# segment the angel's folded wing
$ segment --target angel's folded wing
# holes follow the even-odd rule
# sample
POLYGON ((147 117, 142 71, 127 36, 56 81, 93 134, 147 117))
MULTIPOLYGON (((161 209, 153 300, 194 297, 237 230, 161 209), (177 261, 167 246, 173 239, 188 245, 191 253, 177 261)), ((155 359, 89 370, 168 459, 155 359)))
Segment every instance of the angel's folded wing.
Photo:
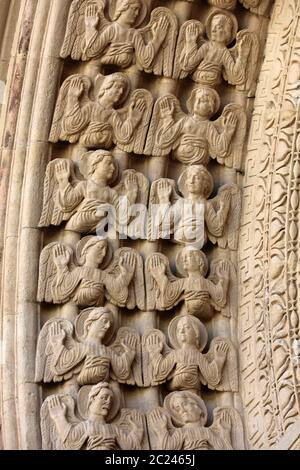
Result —
POLYGON ((182 79, 188 76, 193 70, 188 67, 185 63, 186 36, 186 32, 188 27, 193 26, 197 29, 198 35, 198 39, 197 44, 199 49, 205 42, 204 37, 204 33, 205 29, 203 25, 200 21, 194 20, 187 20, 182 26, 179 33, 176 50, 175 57, 173 74, 173 78, 178 79, 182 79))
POLYGON ((116 134, 116 141, 118 148, 126 152, 130 153, 134 153, 139 155, 143 154, 145 142, 147 134, 152 113, 153 105, 153 99, 152 95, 149 91, 142 89, 136 89, 131 95, 130 99, 127 104, 126 108, 119 111, 121 115, 127 116, 128 109, 131 104, 139 101, 144 104, 145 110, 141 120, 134 132, 129 142, 122 141, 116 134))
POLYGON ((142 386, 142 369, 141 348, 141 344, 139 335, 136 330, 134 330, 131 328, 123 327, 118 330, 117 336, 115 341, 111 347, 115 354, 121 356, 124 352, 124 348, 122 344, 129 337, 134 337, 135 343, 135 357, 132 366, 130 375, 129 377, 126 372, 126 378, 122 379, 120 376, 116 377, 119 383, 125 383, 129 385, 133 385, 142 386))
POLYGON ((243 450, 245 449, 245 444, 243 423, 241 418, 238 412, 234 408, 228 407, 219 407, 214 409, 213 414, 213 423, 209 429, 217 439, 218 438, 222 448, 226 449, 243 450), (224 424, 226 421, 226 429, 224 424))
POLYGON ((173 125, 165 122, 161 115, 163 103, 167 100, 170 107, 173 107, 174 111, 172 122, 175 124, 187 115, 182 111, 179 100, 173 94, 168 94, 158 99, 154 107, 153 113, 148 133, 144 151, 144 155, 155 156, 167 156, 173 148, 177 137, 175 129, 173 133, 173 125))
POLYGON ((230 392, 238 392, 238 372, 237 355, 234 347, 230 340, 222 337, 217 337, 212 340, 208 353, 205 355, 210 363, 214 358, 214 352, 216 345, 222 343, 226 343, 228 350, 224 366, 221 375, 221 379, 217 385, 212 386, 208 383, 208 387, 213 390, 223 391, 230 392))
POLYGON ((176 41, 178 33, 178 21, 176 15, 169 9, 163 7, 159 7, 154 9, 151 15, 150 23, 144 28, 140 32, 143 38, 146 38, 150 36, 151 29, 154 24, 158 22, 161 18, 165 18, 168 24, 168 30, 165 38, 159 50, 151 62, 146 63, 143 57, 142 51, 136 50, 138 68, 147 72, 159 76, 172 77, 173 64, 176 41))

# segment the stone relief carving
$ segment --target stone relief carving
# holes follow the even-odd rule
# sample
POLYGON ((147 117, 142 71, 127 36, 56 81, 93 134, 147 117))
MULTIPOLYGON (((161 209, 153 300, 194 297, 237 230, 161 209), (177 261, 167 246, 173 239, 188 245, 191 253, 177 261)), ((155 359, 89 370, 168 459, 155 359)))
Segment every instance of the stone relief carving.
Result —
POLYGON ((152 184, 150 194, 150 210, 149 233, 150 239, 169 238, 173 235, 172 239, 178 243, 194 245, 201 249, 208 240, 215 244, 216 243, 223 248, 237 249, 239 224, 241 212, 241 195, 240 190, 236 184, 227 184, 220 187, 216 197, 209 199, 214 189, 214 181, 208 170, 202 165, 191 165, 181 174, 178 180, 178 189, 182 196, 178 194, 174 180, 164 178, 157 180, 152 184))
POLYGON ((40 262, 38 294, 38 301, 59 304, 70 302, 80 307, 104 306, 106 300, 117 306, 132 309, 137 307, 143 310, 145 301, 144 288, 143 263, 141 256, 132 248, 121 248, 116 251, 112 260, 111 247, 107 241, 94 236, 88 236, 78 242, 75 250, 63 243, 55 242, 46 246, 41 253, 40 262))
POLYGON ((137 65, 138 69, 157 75, 172 76, 173 58, 178 30, 177 18, 171 10, 162 7, 154 9, 151 14, 151 19, 147 26, 137 29, 144 19, 147 13, 147 5, 142 0, 101 0, 97 2, 88 0, 74 0, 71 7, 63 46, 61 52, 61 57, 66 58, 70 55, 72 59, 85 61, 93 60, 99 67, 105 65, 114 65, 123 68, 127 68, 133 64, 137 65), (104 13, 106 8, 108 16, 104 13))
POLYGON ((107 76, 99 75, 93 80, 84 75, 73 75, 66 79, 60 90, 54 114, 52 127, 49 138, 50 142, 66 141, 73 143, 80 143, 87 148, 99 148, 110 149, 115 144, 124 151, 141 153, 143 146, 152 110, 152 96, 148 90, 138 89, 130 93, 131 87, 130 80, 124 73, 114 73, 107 76), (126 101, 125 107, 119 107, 126 101), (90 92, 93 87, 93 93, 90 92))
POLYGON ((168 333, 170 348, 163 333, 159 330, 152 329, 145 334, 143 340, 143 359, 144 381, 147 377, 146 384, 154 386, 167 382, 169 390, 188 390, 195 393, 200 393, 202 385, 207 385, 211 390, 230 391, 238 391, 237 363, 236 354, 233 346, 229 340, 220 337, 214 338, 210 345, 210 349, 206 354, 202 352, 206 346, 208 339, 206 328, 199 319, 189 315, 175 317, 169 324, 168 333))
POLYGON ((150 436, 151 445, 153 449, 174 450, 221 450, 244 449, 243 425, 240 416, 233 408, 225 407, 215 408, 213 423, 210 427, 206 427, 207 417, 207 410, 205 404, 201 398, 195 394, 187 391, 171 392, 165 399, 164 404, 164 408, 157 408, 147 415, 147 419, 150 436))
MULTIPOLYGON (((257 14, 264 15, 272 2, 269 0, 239 0, 239 1, 245 8, 250 9, 250 11, 257 14)), ((209 4, 216 7, 225 9, 232 10, 236 7, 237 3, 237 0, 208 0, 209 4)), ((195 0, 190 0, 193 1, 195 0)))
POLYGON ((244 111, 239 105, 231 104, 225 107, 221 117, 214 122, 209 119, 216 114, 220 107, 220 97, 215 90, 202 86, 194 89, 187 103, 188 115, 183 112, 179 101, 174 95, 169 94, 157 100, 154 109, 145 149, 145 155, 163 156, 167 155, 173 150, 174 158, 185 164, 198 164, 207 165, 211 156, 220 163, 238 170, 241 166, 241 161, 246 129, 246 116, 244 111))
POLYGON ((229 84, 237 86, 238 90, 247 92, 249 96, 254 96, 256 85, 257 64, 259 52, 259 42, 257 34, 246 29, 238 32, 238 23, 234 14, 226 10, 214 10, 207 16, 205 27, 198 20, 188 20, 181 28, 177 45, 175 73, 176 78, 183 78, 190 74, 196 83, 211 87, 216 87, 225 79, 229 84), (231 48, 227 48, 233 41, 237 43, 231 48), (208 40, 203 39, 205 31, 208 40))
POLYGON ((206 255, 201 251, 192 246, 188 246, 180 250, 177 255, 176 262, 176 267, 180 277, 175 276, 171 271, 169 261, 167 257, 160 253, 156 253, 148 257, 146 263, 147 296, 148 310, 156 309, 161 311, 174 309, 173 308, 183 302, 184 312, 194 315, 203 320, 211 319, 215 311, 219 311, 226 317, 230 317, 231 313, 227 303, 229 285, 233 280, 233 268, 228 260, 214 260, 210 266, 210 276, 206 278, 209 267, 206 255))
POLYGON ((131 385, 142 385, 141 371, 140 344, 139 336, 135 330, 123 327, 118 330, 116 340, 111 342, 116 329, 116 322, 110 309, 106 307, 85 309, 76 319, 75 325, 68 320, 60 319, 50 319, 43 327, 39 336, 36 359, 36 382, 59 382, 70 379, 75 375, 78 385, 92 385, 112 379, 131 385))
POLYGON ((74 163, 66 159, 56 159, 50 162, 47 168, 44 184, 44 204, 39 226, 44 227, 51 225, 59 225, 66 220, 66 229, 79 233, 103 233, 107 220, 107 212, 111 211, 111 207, 115 208, 115 213, 110 215, 115 218, 115 228, 119 233, 123 231, 130 233, 128 226, 132 220, 131 206, 137 203, 146 205, 148 200, 149 186, 147 178, 134 170, 127 170, 123 172, 121 180, 118 184, 112 187, 118 178, 119 169, 116 160, 109 151, 99 150, 86 153, 80 157, 79 166, 81 179, 76 176, 74 163))
POLYGON ((44 450, 138 450, 142 448, 145 429, 143 413, 137 410, 121 409, 119 420, 115 419, 120 410, 120 391, 110 383, 101 382, 91 387, 82 387, 76 400, 70 395, 51 395, 44 401, 41 411, 41 425, 44 450))

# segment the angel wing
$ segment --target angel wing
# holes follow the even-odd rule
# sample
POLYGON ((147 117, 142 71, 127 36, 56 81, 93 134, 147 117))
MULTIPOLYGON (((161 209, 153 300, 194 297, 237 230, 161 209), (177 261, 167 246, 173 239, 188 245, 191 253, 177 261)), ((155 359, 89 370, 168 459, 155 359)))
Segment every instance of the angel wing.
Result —
POLYGON ((170 208, 178 201, 183 198, 177 193, 176 186, 176 182, 172 179, 162 178, 153 182, 151 186, 149 202, 149 211, 147 227, 147 239, 150 241, 155 241, 159 239, 170 239, 171 235, 173 232, 173 222, 170 208), (169 185, 172 189, 170 200, 170 205, 160 205, 159 199, 157 195, 157 190, 158 186, 162 181, 169 185))
POLYGON ((127 193, 126 186, 126 182, 132 175, 136 179, 138 188, 138 192, 136 200, 136 204, 142 204, 147 205, 148 201, 149 191, 150 186, 149 181, 143 174, 133 169, 128 170, 124 170, 122 174, 122 178, 119 184, 114 188, 120 196, 125 196, 127 193))
POLYGON ((73 376, 76 372, 73 367, 72 371, 60 376, 53 371, 53 355, 54 353, 53 348, 50 342, 51 327, 55 322, 60 330, 64 331, 66 335, 64 341, 64 345, 67 349, 71 349, 74 344, 73 335, 74 329, 73 325, 70 321, 62 319, 52 319, 46 322, 41 331, 38 339, 36 357, 35 380, 36 383, 42 382, 46 383, 55 382, 60 382, 64 380, 67 380, 73 376))
MULTIPOLYGON (((255 96, 257 79, 258 79, 259 69, 258 65, 260 45, 259 38, 257 34, 246 29, 238 32, 236 39, 236 43, 234 47, 229 50, 232 55, 236 58, 238 54, 239 45, 244 43, 245 40, 249 44, 250 50, 246 63, 245 75, 247 78, 245 84, 237 85, 236 90, 241 91, 247 92, 247 96, 250 98, 255 96)), ((225 80, 228 80, 224 70, 223 74, 225 80)))
MULTIPOLYGON (((129 293, 126 305, 127 309, 132 310, 136 307, 143 311, 145 310, 145 292, 144 279, 143 264, 143 260, 141 256, 136 250, 129 248, 119 248, 115 253, 114 258, 111 264, 104 272, 108 274, 120 275, 119 261, 121 256, 126 253, 133 253, 135 257, 136 261, 135 273, 131 282, 128 288, 129 293)), ((117 302, 107 293, 108 300, 115 304, 117 302)))
POLYGON ((205 355, 210 363, 214 358, 214 352, 216 345, 222 343, 226 343, 228 347, 227 357, 222 371, 222 376, 221 380, 218 385, 213 387, 208 384, 208 387, 212 390, 224 391, 229 392, 238 392, 238 368, 237 357, 235 349, 232 343, 227 339, 221 337, 217 337, 212 340, 209 350, 205 355))
POLYGON ((128 435, 132 429, 132 421, 139 428, 143 427, 144 431, 142 439, 140 442, 136 441, 131 449, 125 449, 128 450, 148 450, 149 446, 147 441, 146 424, 146 419, 144 414, 140 410, 136 410, 123 408, 121 411, 119 419, 113 423, 114 425, 128 435))
POLYGON ((104 15, 105 0, 73 0, 69 13, 66 31, 63 45, 60 54, 61 58, 66 59, 69 55, 74 60, 82 60, 85 38, 85 16, 86 10, 89 5, 97 5, 100 22, 99 20, 99 33, 109 24, 104 15))
MULTIPOLYGON (((151 449, 156 450, 162 450, 162 444, 158 434, 155 430, 157 428, 155 424, 158 416, 165 417, 167 424, 167 430, 170 435, 174 434, 176 430, 175 426, 173 425, 171 417, 169 413, 163 407, 159 407, 147 414, 147 426, 148 430, 151 449)), ((181 442, 178 442, 179 446, 180 446, 181 442)), ((173 447, 180 449, 180 447, 173 447)))
POLYGON ((79 74, 75 74, 66 79, 63 84, 60 90, 56 105, 51 129, 49 139, 50 142, 55 143, 61 140, 66 140, 72 143, 76 143, 80 137, 80 133, 77 129, 72 132, 72 130, 66 133, 64 129, 63 122, 67 108, 69 93, 72 86, 76 82, 81 84, 82 88, 82 93, 79 97, 80 106, 84 106, 86 104, 90 102, 89 96, 89 92, 92 86, 92 82, 90 78, 86 76, 79 74))
POLYGON ((177 44, 175 56, 174 68, 173 73, 173 79, 182 79, 187 77, 193 70, 190 70, 184 65, 186 41, 186 31, 189 26, 194 25, 197 30, 198 34, 198 38, 197 43, 199 49, 205 42, 204 35, 205 31, 205 27, 200 21, 194 20, 189 20, 184 23, 180 29, 177 44))
POLYGON ((159 257, 162 262, 166 268, 166 273, 170 281, 174 281, 178 278, 172 274, 168 258, 164 255, 160 253, 155 253, 155 254, 148 256, 146 260, 145 267, 145 276, 146 288, 147 310, 152 311, 156 309, 157 305, 158 295, 158 286, 151 273, 150 266, 153 257, 159 257))
POLYGON ((210 265, 210 269, 209 280, 216 284, 219 282, 219 273, 220 267, 228 273, 229 277, 229 285, 226 296, 224 296, 223 302, 223 306, 218 305, 211 300, 212 306, 225 317, 229 318, 233 316, 234 297, 233 296, 236 292, 236 271, 234 266, 232 262, 228 260, 222 260, 213 260, 210 265))
POLYGON ((137 67, 141 70, 143 70, 148 73, 152 73, 155 75, 172 78, 172 74, 174 57, 175 46, 178 33, 178 21, 176 15, 169 9, 162 7, 158 7, 153 10, 149 23, 144 29, 138 30, 147 44, 147 39, 152 37, 151 31, 153 26, 164 17, 168 23, 168 31, 164 40, 154 59, 149 63, 145 62, 137 49, 136 51, 137 67))
MULTIPOLYGON (((50 417, 49 408, 49 401, 54 397, 53 395, 46 398, 41 408, 41 423, 42 445, 43 450, 64 450, 65 448, 54 422, 50 417)), ((64 403, 67 409, 66 416, 67 422, 74 425, 80 423, 80 421, 77 417, 75 413, 75 401, 73 397, 69 395, 57 395, 60 401, 64 403)))
POLYGON ((230 104, 225 107, 221 117, 212 123, 221 132, 226 124, 226 119, 229 114, 234 114, 237 120, 236 130, 232 138, 230 147, 225 157, 219 156, 214 153, 213 149, 210 150, 211 157, 217 160, 221 164, 239 171, 242 169, 243 152, 246 137, 247 127, 247 118, 245 110, 239 105, 234 104, 230 104))
POLYGON ((217 237, 208 232, 208 237, 211 242, 215 244, 218 243, 219 247, 226 249, 227 247, 231 250, 237 250, 238 246, 238 239, 240 222, 241 210, 242 206, 241 191, 237 185, 233 184, 227 184, 229 185, 224 185, 220 188, 217 196, 209 201, 217 211, 220 206, 220 196, 221 192, 226 191, 230 191, 230 206, 227 218, 221 236, 217 237))
POLYGON ((141 344, 139 334, 132 328, 123 327, 118 330, 116 339, 111 348, 115 353, 117 355, 122 355, 124 352, 124 348, 122 344, 130 336, 134 336, 136 345, 136 350, 135 358, 132 365, 131 375, 127 380, 123 380, 118 377, 111 377, 121 383, 125 383, 129 385, 136 385, 140 387, 143 383, 142 376, 142 361, 141 344))
POLYGON ((150 121, 152 113, 153 105, 153 99, 152 95, 149 91, 142 89, 137 89, 132 93, 129 101, 126 107, 118 111, 119 115, 124 119, 124 122, 128 117, 128 111, 130 106, 134 103, 140 102, 144 104, 145 111, 144 112, 141 120, 137 127, 134 131, 133 135, 129 142, 128 141, 124 141, 117 135, 115 135, 116 143, 119 149, 129 153, 134 153, 139 155, 143 154, 144 147, 150 121))
POLYGON ((214 419, 212 424, 209 429, 213 434, 215 436, 222 439, 226 446, 235 450, 245 450, 245 443, 243 423, 241 417, 237 411, 233 408, 229 407, 219 407, 214 409, 213 414, 214 419))
POLYGON ((66 255, 69 255, 70 260, 73 254, 73 250, 65 245, 60 243, 55 242, 46 246, 43 250, 40 257, 39 274, 38 289, 37 300, 40 302, 55 303, 59 303, 59 299, 57 299, 53 290, 56 280, 57 273, 57 269, 53 259, 54 250, 58 248, 66 255))
POLYGON ((158 340, 163 346, 162 354, 165 355, 173 350, 167 345, 167 341, 164 333, 159 330, 155 329, 150 329, 145 332, 142 338, 142 356, 144 387, 156 386, 160 384, 155 378, 153 371, 153 367, 150 358, 150 353, 148 352, 147 345, 150 336, 155 336, 158 340))
MULTIPOLYGON (((59 188, 58 183, 56 178, 55 169, 57 164, 63 160, 61 159, 56 159, 48 164, 45 177, 44 184, 43 207, 41 217, 39 223, 39 228, 46 227, 53 225, 58 226, 64 221, 68 221, 72 214, 71 212, 62 212, 59 202, 59 188)), ((64 159, 67 165, 71 176, 71 183, 75 184, 79 183, 75 175, 74 163, 68 159, 64 159)))
POLYGON ((179 100, 172 94, 166 94, 166 95, 158 99, 154 107, 151 121, 149 129, 146 143, 144 151, 144 155, 153 156, 166 156, 170 153, 174 146, 176 139, 173 135, 169 139, 167 136, 163 125, 164 123, 161 115, 164 102, 168 101, 170 107, 173 107, 174 111, 173 117, 174 123, 178 123, 178 121, 182 120, 186 115, 182 110, 179 100), (162 147, 159 142, 160 140, 165 143, 162 147))

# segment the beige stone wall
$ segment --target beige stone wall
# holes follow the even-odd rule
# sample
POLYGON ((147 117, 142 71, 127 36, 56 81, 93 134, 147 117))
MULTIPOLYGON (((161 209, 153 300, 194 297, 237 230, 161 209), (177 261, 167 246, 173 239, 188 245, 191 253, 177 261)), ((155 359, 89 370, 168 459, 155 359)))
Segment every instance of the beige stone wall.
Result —
MULTIPOLYGON (((218 407, 228 407, 238 412, 243 424, 237 418, 232 432, 246 430, 245 446, 251 449, 268 448, 297 448, 299 438, 296 423, 299 418, 299 333, 297 252, 299 243, 298 228, 299 183, 298 126, 299 79, 298 52, 299 2, 275 0, 270 19, 262 1, 260 10, 250 11, 239 3, 234 10, 241 28, 247 28, 257 33, 260 46, 257 64, 263 63, 255 99, 225 82, 217 88, 221 96, 220 114, 228 103, 240 104, 247 113, 248 129, 245 139, 248 149, 243 151, 243 171, 239 172, 213 161, 208 165, 215 182, 215 193, 223 184, 238 184, 243 190, 243 205, 239 247, 236 251, 207 244, 204 249, 210 263, 221 258, 229 261, 233 267, 227 307, 231 312, 231 319, 219 313, 205 323, 210 340, 219 335, 231 342, 238 353, 239 386, 237 391, 203 391, 201 395, 208 409, 209 425, 213 419, 213 410, 218 407)), ((0 38, 1 42, 0 79, 7 83, 0 121, 1 155, 0 247, 1 279, 1 324, 2 356, 0 388, 0 419, 4 449, 39 449, 42 445, 40 426, 40 409, 44 400, 56 393, 72 393, 75 384, 39 384, 35 382, 35 365, 37 341, 43 325, 54 317, 75 322, 79 308, 37 302, 40 253, 50 242, 59 241, 74 248, 81 236, 60 227, 38 228, 43 205, 43 191, 46 167, 54 158, 64 158, 76 163, 86 149, 79 143, 73 145, 65 142, 49 143, 49 135, 59 91, 64 80, 74 74, 93 74, 88 63, 61 59, 60 54, 72 0, 18 0, 1 2, 0 38)), ((134 155, 118 149, 113 152, 121 170, 132 168, 144 174, 151 182, 165 176, 177 182, 185 167, 181 162, 159 157, 134 155)), ((133 66, 125 71, 134 88, 146 88, 156 100, 171 92, 179 99, 184 110, 188 95, 196 85, 188 78, 181 80, 143 73, 133 66)), ((146 308, 131 312, 124 308, 118 310, 118 327, 135 328, 141 337, 147 329, 157 328, 167 335, 169 321, 180 312, 175 307, 170 311, 151 310, 146 308)), ((123 407, 148 412, 161 405, 168 391, 165 385, 153 387, 121 385, 123 407)), ((153 6, 166 6, 177 16, 180 26, 191 17, 204 21, 212 6, 207 2, 174 1, 154 2, 153 6)), ((136 250, 144 259, 155 252, 164 253, 169 259, 173 270, 179 247, 168 242, 130 241, 120 243, 136 250)), ((146 439, 142 445, 149 447, 146 439)))

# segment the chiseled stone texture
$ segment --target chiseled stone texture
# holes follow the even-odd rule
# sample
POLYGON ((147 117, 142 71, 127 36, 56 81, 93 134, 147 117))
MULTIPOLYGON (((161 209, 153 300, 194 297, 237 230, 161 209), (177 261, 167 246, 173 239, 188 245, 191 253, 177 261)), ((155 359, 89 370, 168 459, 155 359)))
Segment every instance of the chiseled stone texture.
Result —
POLYGON ((1 2, 0 37, 0 79, 5 90, 1 106, 0 132, 1 144, 0 218, 1 314, 0 447, 7 449, 135 450, 140 449, 299 449, 299 410, 300 352, 298 293, 299 124, 299 2, 275 0, 108 0, 14 0, 1 2))

